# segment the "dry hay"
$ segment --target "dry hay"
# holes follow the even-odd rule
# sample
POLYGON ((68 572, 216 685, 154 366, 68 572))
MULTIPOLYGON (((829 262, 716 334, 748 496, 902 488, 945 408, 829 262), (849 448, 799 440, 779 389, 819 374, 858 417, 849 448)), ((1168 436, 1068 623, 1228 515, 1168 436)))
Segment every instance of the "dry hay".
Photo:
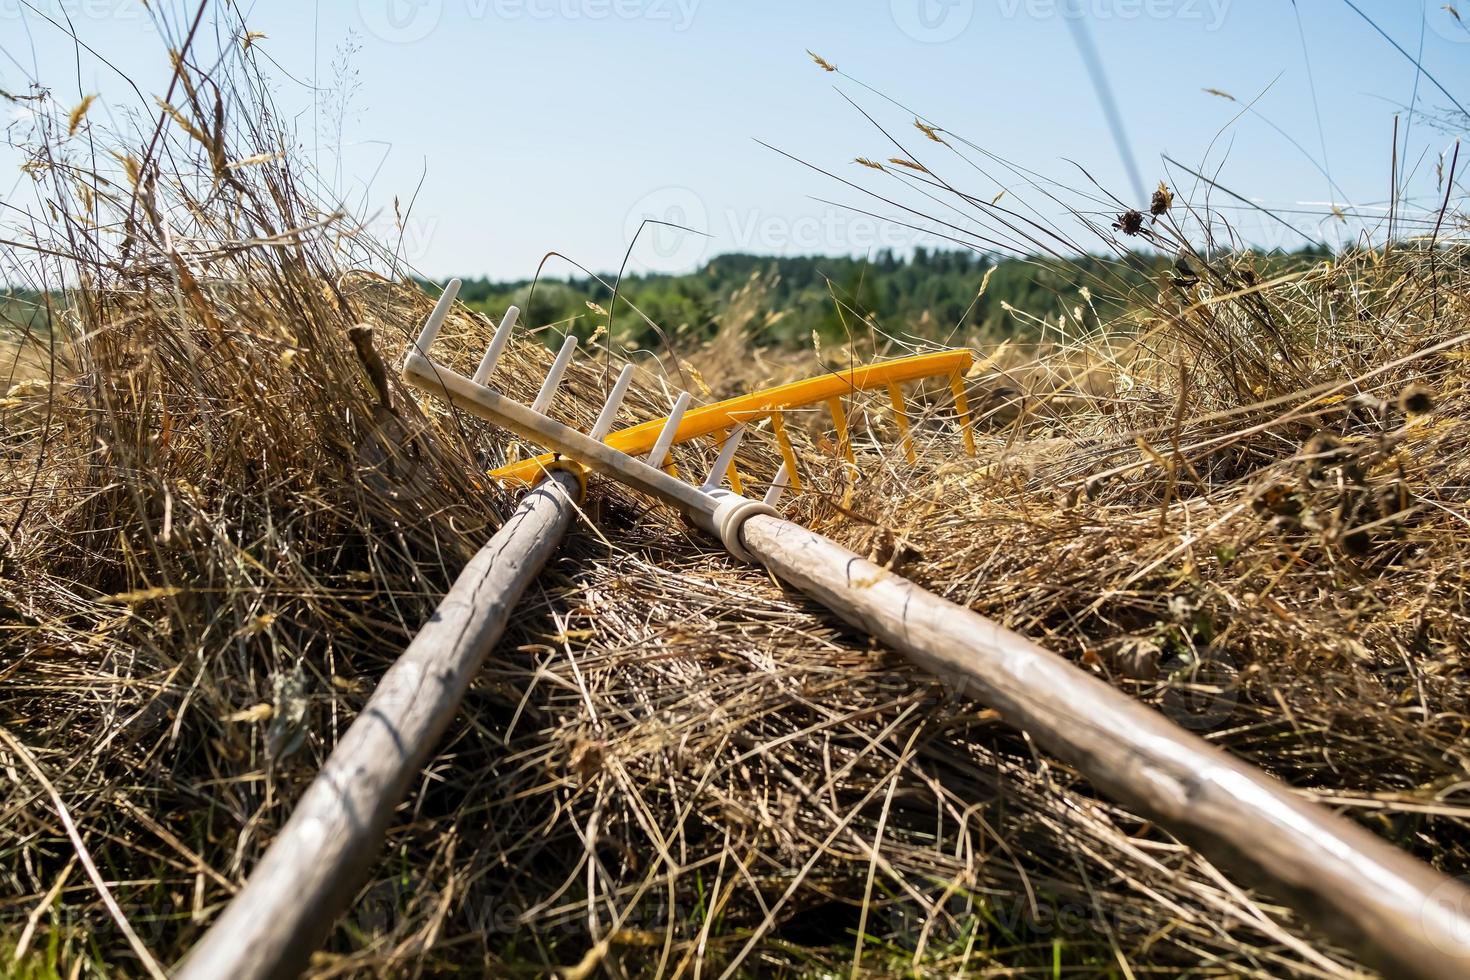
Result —
MULTIPOLYGON (((42 171, 58 207, 127 231, 127 244, 69 234, 53 279, 75 287, 55 316, 71 367, 45 389, 46 423, 10 462, 3 616, 3 934, 35 976, 142 969, 82 868, 39 772, 53 785, 131 927, 160 963, 181 956, 247 874, 379 677, 463 563, 514 505, 482 472, 519 451, 501 433, 407 393, 391 370, 430 303, 416 288, 357 270, 393 264, 305 200, 249 73, 220 94, 249 131, 214 129, 213 85, 191 71, 184 125, 164 130, 174 172, 153 155, 79 191, 75 173, 54 160, 42 171)), ((383 856, 312 970, 318 976, 566 969, 569 974, 876 971, 1102 972, 1349 976, 1361 969, 1268 898, 1247 892, 1153 826, 1107 801, 986 708, 940 687, 644 500, 599 484, 571 541, 534 587, 392 827, 383 856)), ((995 412, 966 460, 942 394, 917 399, 919 466, 903 463, 881 404, 858 405, 860 473, 843 468, 818 433, 798 438, 813 487, 790 505, 795 517, 1048 645, 1452 874, 1467 868, 1465 604, 1467 458, 1462 333, 1470 284, 1460 249, 1349 256, 1272 283, 1239 285, 1248 257, 1203 270, 1203 284, 1145 299, 1143 321, 1007 363, 1027 389, 1025 409, 995 412)), ((587 424, 617 364, 609 352, 574 369, 557 411, 587 424)), ((669 352, 640 375, 628 417, 658 416, 689 370, 669 352)), ((467 367, 489 337, 489 321, 458 310, 441 334, 451 362, 467 367)), ((551 355, 525 339, 509 352, 504 386, 529 399, 551 355)), ((808 374, 817 356, 769 353, 760 370, 808 374)), ((749 475, 774 470, 772 447, 758 438, 740 460, 749 475)))

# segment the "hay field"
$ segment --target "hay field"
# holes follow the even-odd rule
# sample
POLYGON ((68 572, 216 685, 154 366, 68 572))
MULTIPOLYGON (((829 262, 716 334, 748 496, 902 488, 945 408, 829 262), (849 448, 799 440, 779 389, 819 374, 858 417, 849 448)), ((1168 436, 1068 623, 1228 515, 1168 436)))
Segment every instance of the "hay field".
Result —
MULTIPOLYGON (((459 569, 515 504, 483 471, 524 449, 398 384, 393 367, 432 302, 349 218, 311 200, 247 52, 227 77, 180 60, 178 92, 153 147, 86 131, 116 155, 79 152, 73 108, 55 106, 38 175, 62 219, 32 245, 58 296, 48 351, 6 395, 0 677, 0 958, 20 977, 130 975, 178 960, 239 886, 370 691, 459 569), (115 912, 87 874, 69 824, 106 883, 115 912)), ((983 705, 962 701, 646 501, 598 483, 571 541, 533 589, 397 819, 356 901, 312 966, 316 978, 468 972, 707 976, 864 974, 1361 976, 1365 970, 1269 897, 1246 891, 1149 823, 1108 802, 983 705)), ((1184 269, 1135 295, 1128 318, 1043 343, 976 346, 977 456, 967 459, 942 391, 915 398, 918 465, 905 462, 881 400, 854 405, 859 468, 842 466, 819 419, 795 428, 810 488, 789 504, 790 516, 1041 642, 1452 875, 1470 868, 1470 741, 1465 658, 1470 274, 1456 212, 1422 217, 1419 234, 1285 270, 1184 232, 1192 206, 1165 193, 1152 210, 1098 225, 1099 247, 1177 252, 1184 269)), ((914 347, 872 326, 838 349, 766 350, 743 317, 705 346, 643 353, 627 420, 662 416, 676 387, 775 381, 914 347)), ((624 351, 600 352, 575 367, 557 407, 562 419, 591 423, 624 351)), ((530 334, 509 351, 505 389, 529 401, 552 355, 530 334)), ((461 308, 441 334, 457 368, 471 368, 493 325, 461 308)), ((776 468, 773 445, 753 439, 739 464, 758 479, 776 468)))

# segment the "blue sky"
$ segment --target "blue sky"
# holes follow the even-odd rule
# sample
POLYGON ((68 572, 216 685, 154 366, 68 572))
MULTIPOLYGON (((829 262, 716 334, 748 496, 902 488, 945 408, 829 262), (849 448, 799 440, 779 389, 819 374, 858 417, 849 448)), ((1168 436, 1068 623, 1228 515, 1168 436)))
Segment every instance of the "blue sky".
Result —
MULTIPOLYGON (((924 237, 813 199, 870 206, 859 194, 756 143, 757 138, 849 179, 881 187, 890 179, 852 164, 853 156, 893 156, 888 141, 838 94, 845 91, 904 141, 927 151, 908 114, 844 76, 859 80, 940 125, 1029 168, 1077 185, 1073 159, 1122 197, 1134 196, 1064 13, 1071 2, 1079 5, 1112 84, 1129 141, 1148 187, 1165 175, 1160 154, 1209 169, 1234 190, 1274 207, 1306 210, 1330 199, 1370 209, 1388 199, 1392 122, 1414 95, 1416 70, 1340 0, 1299 0, 1306 56, 1291 0, 339 0, 257 0, 238 4, 272 62, 277 102, 296 121, 302 152, 320 165, 325 187, 390 229, 392 200, 414 198, 403 252, 426 275, 530 276, 545 253, 556 249, 597 270, 617 269, 641 216, 654 214, 705 229, 709 238, 658 231, 639 240, 632 267, 677 270, 724 251, 854 253, 926 243, 924 237), (807 57, 809 47, 840 67, 842 75, 823 72, 807 57), (1204 88, 1256 101, 1254 116, 1204 88), (1318 170, 1324 146, 1337 194, 1318 170), (1314 80, 1321 110, 1320 138, 1310 90, 1314 80), (1270 123, 1291 134, 1307 152, 1296 149, 1270 123)), ((152 94, 168 83, 163 46, 138 0, 0 0, 0 87, 15 91, 37 73, 65 106, 94 91, 113 120, 138 101, 111 70, 73 46, 28 7, 68 14, 83 38, 152 94)), ((1470 105, 1470 36, 1436 0, 1356 0, 1361 8, 1412 53, 1459 100, 1470 105)), ((1426 205, 1435 195, 1434 164, 1455 135, 1415 121, 1404 155, 1416 168, 1406 192, 1426 205)), ((986 199, 1002 190, 1047 205, 1018 181, 999 186, 954 160, 938 158, 952 181, 986 199)), ((0 193, 20 207, 26 191, 14 154, 0 154, 0 193)), ((1237 215, 1241 232, 1268 245, 1298 243, 1248 211, 1237 215)), ((1450 101, 1420 76, 1419 105, 1446 106, 1450 101)), ((164 1, 165 17, 177 24, 185 5, 164 1)))

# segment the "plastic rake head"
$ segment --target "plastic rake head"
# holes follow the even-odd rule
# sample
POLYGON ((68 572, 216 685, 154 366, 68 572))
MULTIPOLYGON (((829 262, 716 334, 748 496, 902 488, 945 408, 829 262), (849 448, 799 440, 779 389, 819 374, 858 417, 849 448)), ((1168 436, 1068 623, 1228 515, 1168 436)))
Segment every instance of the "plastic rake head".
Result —
POLYGON ((569 469, 582 480, 589 469, 666 502, 689 515, 698 526, 716 535, 735 556, 748 559, 736 530, 752 512, 775 513, 774 507, 786 486, 801 490, 799 463, 785 427, 785 412, 823 404, 831 413, 841 454, 854 461, 843 398, 859 392, 887 389, 908 460, 917 461, 902 385, 930 378, 948 379, 967 454, 974 455, 975 447, 963 378, 973 362, 969 350, 942 351, 851 368, 692 408, 689 392, 680 392, 668 416, 612 432, 614 420, 634 373, 633 365, 625 365, 590 431, 585 434, 552 418, 551 411, 559 385, 577 349, 576 337, 568 335, 531 406, 506 397, 488 384, 519 316, 516 307, 508 309, 474 375, 468 378, 430 359, 429 351, 457 294, 460 281, 451 279, 405 358, 402 373, 408 383, 442 397, 463 410, 493 422, 548 450, 546 454, 492 471, 492 478, 530 484, 552 470, 569 469), (734 458, 749 425, 769 418, 783 461, 760 502, 742 497, 744 483, 734 458), (698 486, 679 478, 670 454, 675 446, 710 437, 720 446, 715 464, 698 486))

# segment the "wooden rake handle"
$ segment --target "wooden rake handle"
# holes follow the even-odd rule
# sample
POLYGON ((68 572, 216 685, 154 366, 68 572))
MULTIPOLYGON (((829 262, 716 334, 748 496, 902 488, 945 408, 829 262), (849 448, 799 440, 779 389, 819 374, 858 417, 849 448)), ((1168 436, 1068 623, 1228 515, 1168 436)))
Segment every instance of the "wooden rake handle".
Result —
POLYGON ((581 483, 575 474, 558 470, 523 499, 515 513, 465 567, 433 615, 385 675, 239 893, 175 971, 180 980, 258 980, 299 976, 375 862, 391 815, 450 722, 482 661, 498 640, 522 594, 560 544, 571 522, 581 483))
POLYGON ((778 577, 901 653, 954 689, 998 710, 1006 721, 1085 776, 1104 793, 1146 815, 1226 869, 1288 901, 1313 924, 1382 967, 1389 977, 1428 980, 1470 977, 1470 890, 1350 821, 1295 795, 1287 786, 1217 748, 1059 656, 977 614, 941 598, 805 528, 777 517, 755 514, 740 529, 745 550, 778 577))

